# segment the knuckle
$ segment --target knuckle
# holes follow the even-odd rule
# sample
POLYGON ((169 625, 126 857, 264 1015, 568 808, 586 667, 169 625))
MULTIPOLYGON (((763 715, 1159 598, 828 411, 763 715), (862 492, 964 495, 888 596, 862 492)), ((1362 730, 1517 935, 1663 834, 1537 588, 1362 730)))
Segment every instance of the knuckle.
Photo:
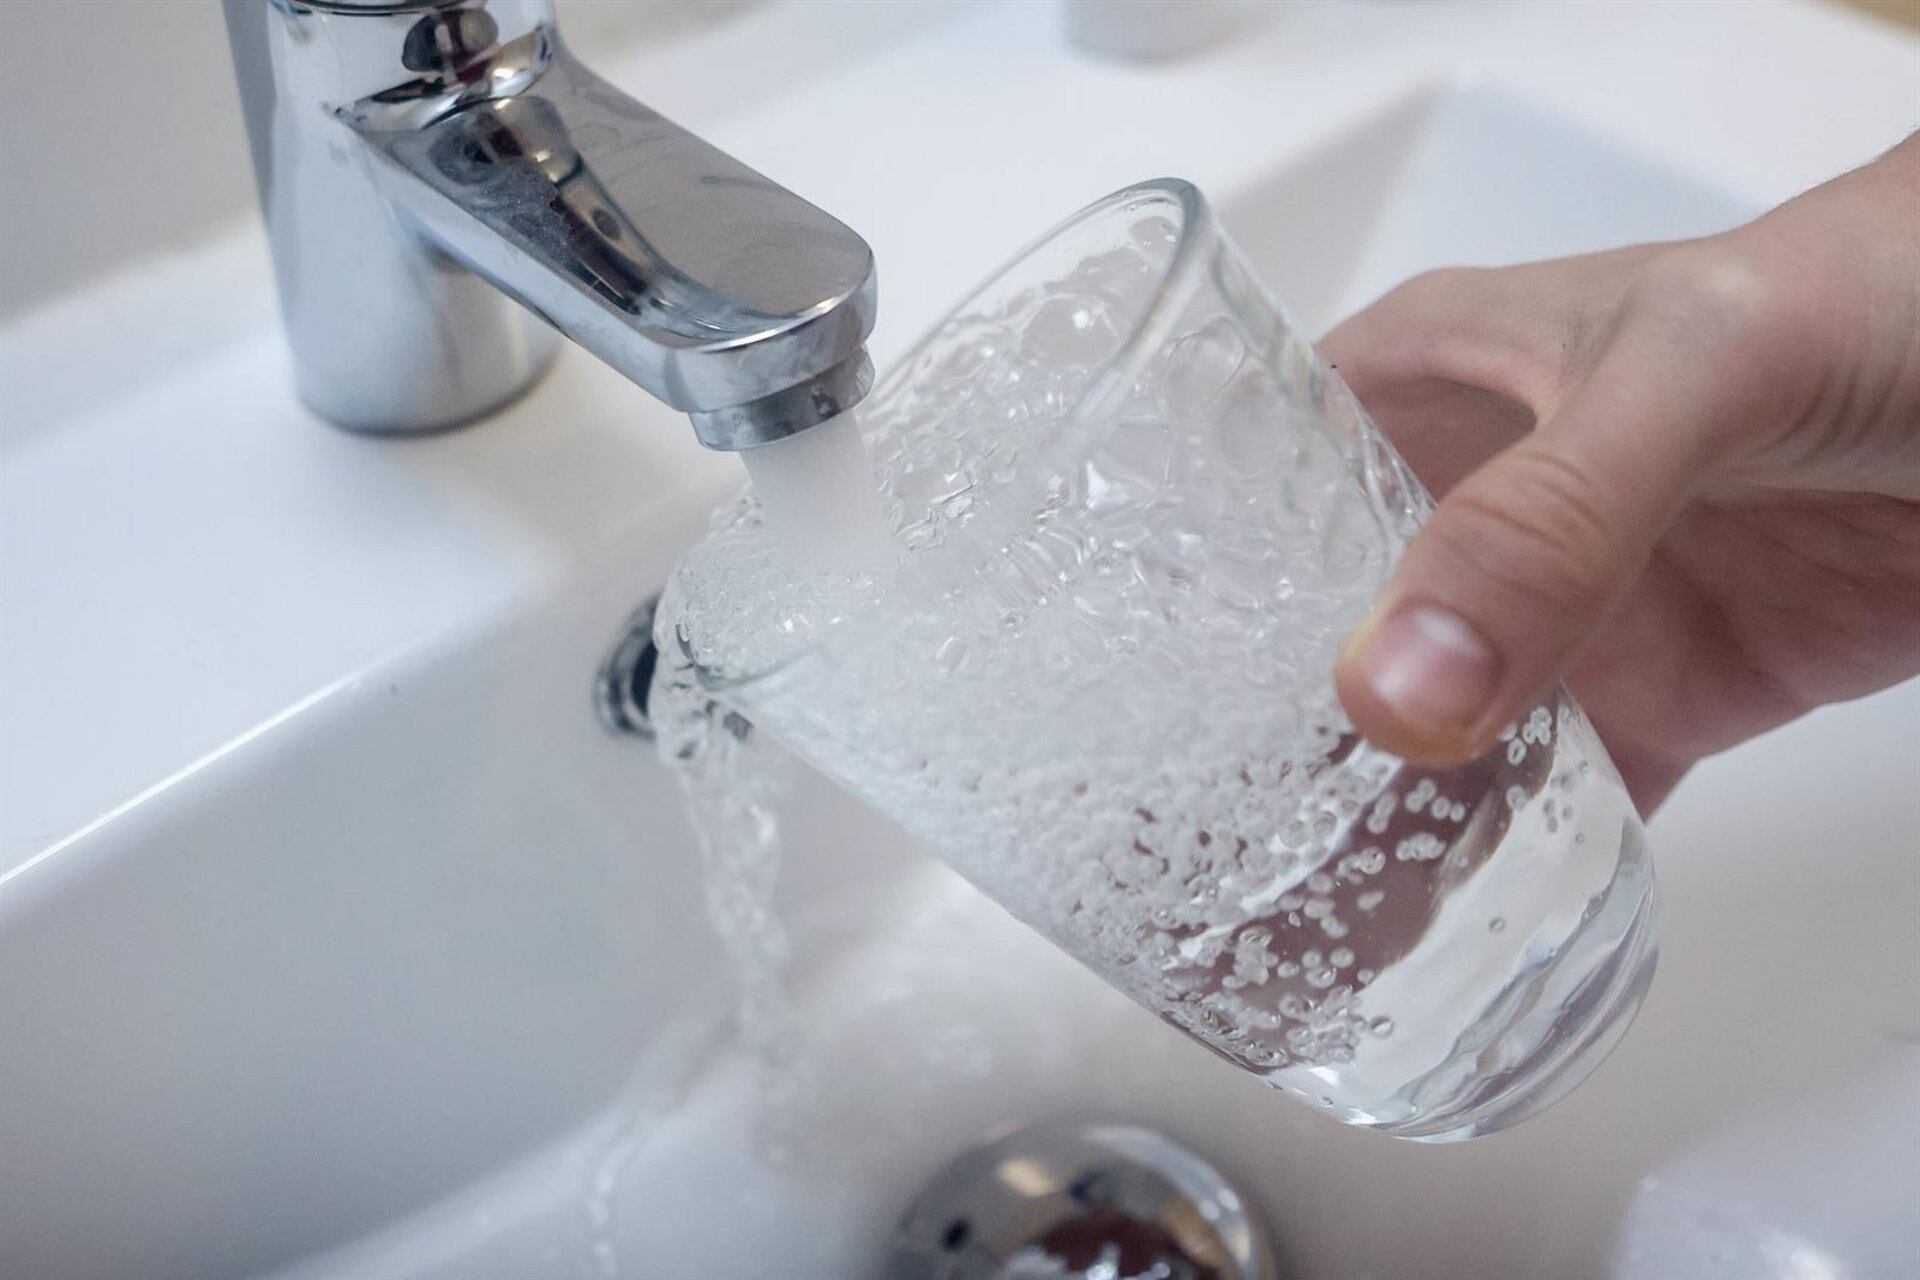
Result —
POLYGON ((1513 454, 1501 470, 1501 492, 1489 492, 1484 484, 1463 485, 1444 505, 1450 519, 1437 519, 1431 527, 1447 557, 1502 596, 1532 608, 1587 615, 1602 603, 1596 597, 1609 593, 1613 567, 1621 554, 1621 543, 1612 521, 1594 498, 1597 489, 1583 468, 1565 457, 1538 449, 1513 454))
POLYGON ((1632 314, 1668 328, 1680 340, 1699 346, 1766 357, 1792 338, 1795 328, 1793 291, 1781 288, 1775 277, 1745 252, 1722 242, 1690 245, 1655 257, 1644 269, 1629 297, 1632 314))

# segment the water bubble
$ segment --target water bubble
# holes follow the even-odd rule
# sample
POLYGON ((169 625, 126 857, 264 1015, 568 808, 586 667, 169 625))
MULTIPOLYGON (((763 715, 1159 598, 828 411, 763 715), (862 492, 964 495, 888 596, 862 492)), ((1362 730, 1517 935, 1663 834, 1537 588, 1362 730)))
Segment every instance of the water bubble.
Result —
POLYGON ((1430 832, 1419 832, 1400 841, 1395 848, 1395 858, 1400 861, 1431 861, 1440 858, 1446 851, 1446 843, 1430 832))
POLYGON ((1210 412, 1218 424, 1209 442, 1236 488, 1248 489, 1269 483, 1280 475, 1287 459, 1283 450, 1288 437, 1283 415, 1284 398, 1268 372, 1258 364, 1245 367, 1218 394, 1210 412))
POLYGON ((1165 409, 1170 416, 1188 420, 1205 420, 1209 411, 1239 370, 1245 355, 1245 345, 1233 324, 1223 316, 1175 342, 1169 352, 1165 381, 1165 409))
POLYGON ((1120 338, 1104 303, 1085 297, 1055 296, 1041 303, 1027 321, 1020 340, 1021 357, 1030 363, 1041 366, 1087 367, 1100 363, 1117 345, 1120 338))
POLYGON ((1164 256, 1165 250, 1178 242, 1178 228, 1172 220, 1162 215, 1151 215, 1137 220, 1128 228, 1133 243, 1143 250, 1157 257, 1164 256))
POLYGON ((942 670, 950 675, 959 671, 967 655, 967 644, 957 637, 949 637, 940 644, 935 653, 935 660, 942 670))

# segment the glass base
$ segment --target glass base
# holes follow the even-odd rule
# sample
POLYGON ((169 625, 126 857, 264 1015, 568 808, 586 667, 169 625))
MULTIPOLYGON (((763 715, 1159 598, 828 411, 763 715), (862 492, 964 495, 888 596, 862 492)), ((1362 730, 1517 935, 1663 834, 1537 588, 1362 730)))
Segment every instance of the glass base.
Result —
MULTIPOLYGON (((1546 972, 1535 975, 1481 1019, 1462 1039, 1463 1045, 1511 1045, 1517 1037, 1534 1042, 1530 1052, 1492 1071, 1474 1070, 1463 1079, 1451 1072, 1446 1086, 1429 1077, 1402 1094, 1412 1111, 1396 1119, 1349 1113, 1347 1121, 1399 1138, 1426 1143, 1456 1142, 1497 1132, 1542 1111, 1570 1093, 1594 1071, 1626 1034, 1651 982, 1657 959, 1657 886, 1650 866, 1640 861, 1643 872, 1632 884, 1617 884, 1608 901, 1588 923, 1601 937, 1616 939, 1605 962, 1581 976, 1574 954, 1564 954, 1546 972), (1544 1029, 1529 1038, 1522 1033, 1530 1013, 1556 1005, 1560 1011, 1544 1029), (1571 983, 1574 989, 1563 999, 1554 1000, 1553 989, 1571 983), (1606 929, 1609 917, 1629 916, 1622 928, 1606 929)), ((1645 855, 1634 849, 1624 861, 1629 866, 1645 855)), ((1637 828, 1627 838, 1638 841, 1637 828)))

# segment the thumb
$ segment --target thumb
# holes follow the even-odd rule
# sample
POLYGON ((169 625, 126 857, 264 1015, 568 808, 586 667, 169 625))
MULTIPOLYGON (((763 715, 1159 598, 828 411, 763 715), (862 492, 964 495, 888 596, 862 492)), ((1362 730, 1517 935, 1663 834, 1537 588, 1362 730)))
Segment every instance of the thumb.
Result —
POLYGON ((1360 733, 1384 749, 1429 764, 1458 764, 1489 748, 1504 725, 1520 717, 1571 663, 1639 576, 1702 466, 1699 424, 1673 412, 1682 389, 1641 362, 1607 360, 1556 415, 1455 486, 1414 540, 1378 603, 1347 641, 1334 668, 1337 691, 1360 733))

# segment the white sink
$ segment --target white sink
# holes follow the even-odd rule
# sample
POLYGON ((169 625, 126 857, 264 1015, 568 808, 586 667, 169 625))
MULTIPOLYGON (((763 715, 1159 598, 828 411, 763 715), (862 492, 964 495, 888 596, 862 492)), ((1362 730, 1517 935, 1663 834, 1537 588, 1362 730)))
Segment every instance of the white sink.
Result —
MULTIPOLYGON (((1456 1148, 1415 1147, 1348 1130, 1288 1103, 1130 1006, 817 779, 796 778, 784 902, 797 938, 808 1085, 786 1113, 796 1153, 783 1165, 756 1155, 754 1079, 714 1033, 727 988, 674 787, 642 745, 602 730, 588 696, 598 661, 739 472, 590 358, 571 351, 539 392, 485 427, 401 446, 332 433, 294 406, 265 313, 264 262, 250 240, 77 300, 6 335, 5 367, 22 392, 0 461, 0 1275, 575 1276, 831 1279, 875 1276, 888 1230, 916 1186, 963 1145, 1007 1121, 1096 1113, 1166 1128, 1234 1176, 1273 1227, 1290 1276, 1892 1276, 1920 1272, 1920 965, 1911 934, 1920 912, 1920 682, 1822 713, 1701 767, 1653 825, 1664 891, 1662 966, 1639 1022, 1610 1062, 1566 1104, 1506 1135, 1456 1148), (184 310, 205 333, 158 369, 77 391, 98 357, 184 310)), ((882 361, 1025 237, 1108 188, 1162 171, 1198 179, 1271 284, 1316 328, 1411 272, 1447 262, 1496 262, 1718 230, 1895 140, 1913 116, 1914 43, 1807 6, 1412 6, 1293 5, 1213 54, 1158 71, 1095 65, 1059 47, 1043 5, 943 16, 830 83, 693 125, 846 218, 873 239, 886 277, 882 361)), ((608 71, 670 114, 674 83, 789 39, 796 25, 859 21, 853 5, 779 7, 608 71)))

